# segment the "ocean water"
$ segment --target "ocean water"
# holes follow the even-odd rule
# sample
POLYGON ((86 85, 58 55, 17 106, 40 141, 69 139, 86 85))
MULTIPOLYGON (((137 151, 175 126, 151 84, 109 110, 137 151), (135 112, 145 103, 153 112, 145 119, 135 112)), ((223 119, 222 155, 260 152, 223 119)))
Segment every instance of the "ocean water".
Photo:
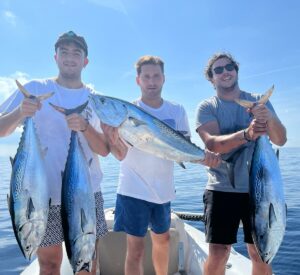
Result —
MULTIPOLYGON (((280 151, 280 163, 284 184, 286 200, 288 208, 287 225, 285 237, 278 253, 272 263, 274 273, 282 275, 293 275, 300 274, 300 175, 299 171, 300 165, 300 148, 282 148, 280 151)), ((13 275, 18 274, 29 264, 24 258, 20 251, 15 239, 11 225, 11 221, 7 207, 7 195, 9 191, 10 171, 10 163, 8 157, 0 157, 0 264, 0 274, 13 275)), ((177 198, 172 205, 173 209, 178 211, 203 212, 202 196, 207 178, 205 168, 202 166, 188 163, 185 170, 175 164, 175 182, 177 198)), ((102 189, 105 201, 105 208, 114 206, 115 202, 118 172, 118 162, 112 157, 101 158, 102 169, 105 175, 102 184, 102 189)), ((239 242, 234 246, 236 250, 244 255, 247 255, 246 247, 242 240, 243 234, 239 233, 239 242)), ((191 222, 189 223, 203 231, 203 224, 200 222, 191 222)))

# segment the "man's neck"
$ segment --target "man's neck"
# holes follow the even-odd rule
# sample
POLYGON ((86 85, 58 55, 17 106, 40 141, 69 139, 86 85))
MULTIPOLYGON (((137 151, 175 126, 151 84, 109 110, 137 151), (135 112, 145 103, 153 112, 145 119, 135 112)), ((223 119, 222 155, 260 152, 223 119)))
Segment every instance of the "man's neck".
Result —
POLYGON ((55 80, 59 85, 65 87, 65 88, 74 89, 79 89, 83 87, 84 85, 81 80, 82 79, 67 79, 60 76, 58 76, 55 80))
POLYGON ((148 106, 153 108, 157 108, 156 109, 161 107, 163 103, 163 99, 161 97, 153 98, 149 98, 141 97, 141 101, 148 106))
POLYGON ((223 89, 217 89, 217 96, 221 99, 229 101, 232 101, 238 98, 239 98, 241 91, 238 85, 237 85, 233 88, 227 89, 221 88, 223 89))

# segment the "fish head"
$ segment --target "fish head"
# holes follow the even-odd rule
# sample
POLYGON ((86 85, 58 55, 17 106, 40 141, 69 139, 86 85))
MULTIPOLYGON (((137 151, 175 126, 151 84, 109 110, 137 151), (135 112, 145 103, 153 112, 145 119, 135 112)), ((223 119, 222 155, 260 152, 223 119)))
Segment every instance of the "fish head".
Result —
POLYGON ((19 237, 21 247, 24 254, 25 258, 29 260, 35 255, 38 248, 38 245, 41 241, 39 237, 38 237, 33 225, 31 222, 26 222, 23 226, 19 228, 18 233, 18 239, 19 237))
POLYGON ((90 96, 90 100, 95 111, 97 115, 101 121, 102 122, 113 127, 118 127, 127 119, 128 111, 126 105, 122 101, 115 98, 105 96, 98 94, 93 94, 90 96))
POLYGON ((284 235, 282 228, 272 228, 274 229, 269 228, 265 228, 265 231, 260 234, 257 234, 257 239, 255 242, 258 252, 263 262, 270 264, 277 253, 278 250, 283 239, 283 235, 284 235))
POLYGON ((84 270, 90 272, 91 272, 92 266, 92 262, 95 258, 95 251, 96 237, 94 233, 88 234, 88 233, 81 236, 81 237, 77 239, 74 245, 73 268, 74 272, 79 272, 84 270))

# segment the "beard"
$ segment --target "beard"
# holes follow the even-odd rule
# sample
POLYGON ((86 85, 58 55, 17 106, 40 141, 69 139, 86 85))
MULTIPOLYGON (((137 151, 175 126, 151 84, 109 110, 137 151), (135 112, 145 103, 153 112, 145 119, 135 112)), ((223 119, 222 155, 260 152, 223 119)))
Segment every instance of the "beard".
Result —
POLYGON ((229 93, 235 90, 236 88, 237 86, 238 88, 238 81, 237 79, 229 86, 219 85, 216 87, 215 88, 222 92, 227 93, 229 93))

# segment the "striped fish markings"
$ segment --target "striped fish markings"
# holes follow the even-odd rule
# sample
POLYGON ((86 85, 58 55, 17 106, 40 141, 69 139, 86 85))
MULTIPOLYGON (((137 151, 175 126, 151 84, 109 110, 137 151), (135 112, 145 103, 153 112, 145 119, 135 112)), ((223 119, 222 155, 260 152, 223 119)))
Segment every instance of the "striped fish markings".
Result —
MULTIPOLYGON (((10 213, 14 233, 18 244, 25 258, 30 260, 35 254, 44 236, 46 229, 49 210, 50 200, 44 160, 42 152, 32 117, 27 117, 24 123, 24 127, 16 155, 12 161, 12 171, 10 183, 10 195, 8 195, 8 206, 10 213)), ((36 96, 30 95, 20 83, 16 81, 18 87, 25 97, 40 100, 48 99, 53 93, 36 96)))
MULTIPOLYGON (((278 160, 269 140, 267 136, 263 135, 256 140, 251 166, 250 175, 250 190, 251 211, 252 233, 253 240, 259 254, 263 262, 270 264, 275 256, 282 242, 285 233, 286 223, 286 217, 287 209, 284 196, 283 184, 278 160)), ((257 102, 264 104, 267 102, 273 91, 274 86, 257 102)), ((238 99, 236 102, 247 108, 252 108, 256 103, 245 101, 240 102, 238 99)))
MULTIPOLYGON (((74 274, 83 270, 91 272, 92 266, 92 262, 95 258, 96 232, 96 211, 94 194, 91 185, 89 167, 90 163, 87 162, 76 131, 71 131, 71 140, 64 172, 62 178, 61 208, 63 225, 63 229, 67 254, 73 270, 74 274)), ((57 110, 66 115, 73 113, 81 113, 88 103, 86 103, 74 109, 66 109, 50 104, 52 106, 57 110)))
POLYGON ((92 94, 90 100, 100 120, 106 124, 115 127, 119 127, 119 133, 123 140, 140 150, 154 155, 161 158, 174 161, 184 167, 183 162, 191 162, 204 160, 205 154, 203 150, 188 140, 180 133, 170 127, 166 124, 145 111, 139 107, 133 104, 123 100, 97 94, 92 94))

